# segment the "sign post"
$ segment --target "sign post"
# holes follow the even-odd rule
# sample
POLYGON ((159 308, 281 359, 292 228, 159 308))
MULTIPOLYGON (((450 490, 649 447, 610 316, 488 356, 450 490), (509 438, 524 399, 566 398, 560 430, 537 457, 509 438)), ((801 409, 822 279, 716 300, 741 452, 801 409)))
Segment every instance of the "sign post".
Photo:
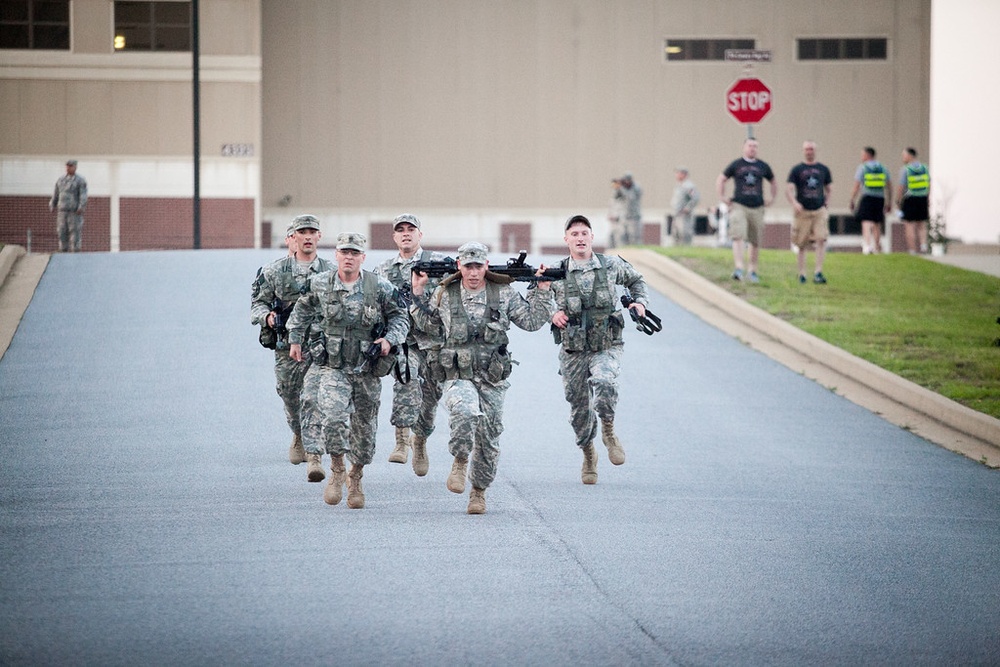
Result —
POLYGON ((739 123, 747 125, 748 138, 753 136, 752 126, 764 118, 771 109, 772 103, 772 94, 769 88, 761 81, 755 78, 740 78, 726 92, 726 109, 739 123))

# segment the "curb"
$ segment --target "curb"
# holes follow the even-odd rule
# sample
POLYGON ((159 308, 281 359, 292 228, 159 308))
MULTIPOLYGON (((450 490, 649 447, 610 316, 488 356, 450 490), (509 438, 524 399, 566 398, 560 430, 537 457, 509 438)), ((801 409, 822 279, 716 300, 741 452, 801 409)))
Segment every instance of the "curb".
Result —
POLYGON ((674 261, 651 250, 637 249, 621 253, 653 270, 686 290, 699 299, 752 329, 794 350, 817 364, 849 377, 873 391, 958 432, 980 441, 995 451, 995 458, 1000 458, 1000 420, 962 405, 842 350, 756 307, 674 261))
POLYGON ((26 254, 25 248, 15 245, 5 245, 0 251, 0 286, 3 285, 17 260, 26 254))

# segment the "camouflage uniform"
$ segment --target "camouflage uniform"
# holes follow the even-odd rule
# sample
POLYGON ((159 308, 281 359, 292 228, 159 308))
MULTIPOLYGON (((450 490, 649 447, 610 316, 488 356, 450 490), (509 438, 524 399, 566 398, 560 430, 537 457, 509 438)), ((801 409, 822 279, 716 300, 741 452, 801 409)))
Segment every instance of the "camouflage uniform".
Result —
POLYGON ((537 331, 548 321, 554 311, 551 290, 529 289, 527 299, 508 285, 487 282, 485 288, 477 292, 471 292, 462 287, 460 278, 444 279, 432 297, 426 292, 415 299, 410 311, 417 326, 426 329, 438 324, 443 327, 446 340, 433 370, 443 381, 444 402, 448 413, 451 432, 449 450, 456 459, 471 460, 469 479, 475 489, 486 489, 495 478, 499 453, 499 437, 503 430, 503 403, 513 362, 507 348, 507 333, 512 323, 527 331, 537 331))
POLYGON ((336 269, 313 277, 310 291, 297 301, 288 323, 289 342, 306 346, 306 331, 311 322, 319 335, 309 341, 313 362, 306 373, 302 394, 302 439, 306 452, 311 455, 327 453, 337 456, 347 453, 355 464, 363 466, 371 462, 375 448, 375 436, 381 389, 380 377, 388 373, 396 355, 382 357, 377 370, 360 369, 366 351, 373 341, 373 328, 384 323, 387 328, 383 337, 393 345, 401 345, 408 335, 409 321, 392 284, 368 271, 361 271, 358 280, 349 288, 343 284, 336 269))
MULTIPOLYGON (((426 438, 433 432, 437 407, 442 394, 441 383, 435 380, 429 372, 427 361, 428 351, 434 357, 444 341, 439 326, 426 331, 415 327, 413 321, 406 342, 407 354, 406 359, 410 373, 410 380, 405 383, 396 378, 393 387, 392 426, 411 428, 415 434, 426 438)), ((442 261, 448 259, 444 254, 420 249, 412 258, 406 259, 398 255, 385 261, 374 270, 376 274, 392 283, 401 293, 410 294, 412 267, 418 261, 442 261)), ((426 288, 427 292, 433 291, 438 281, 432 278, 426 288)))
MULTIPOLYGON (((49 209, 57 211, 57 231, 59 248, 59 252, 80 252, 81 244, 83 221, 83 211, 86 206, 88 198, 87 182, 83 177, 75 173, 71 175, 67 173, 59 178, 55 185, 54 192, 49 204, 49 209)), ((76 160, 69 160, 66 165, 76 167, 76 160)))
MULTIPOLYGON (((252 323, 264 327, 269 313, 278 308, 289 308, 304 294, 308 292, 310 279, 315 275, 336 268, 332 262, 316 257, 310 264, 300 263, 292 256, 277 260, 259 269, 252 287, 252 300, 251 307, 252 323)), ((287 422, 294 435, 301 435, 300 420, 300 399, 304 377, 309 366, 309 357, 298 363, 289 357, 287 336, 277 337, 274 350, 275 362, 276 389, 283 402, 287 422)))
POLYGON ((623 348, 622 330, 625 320, 616 300, 616 285, 628 287, 637 303, 648 304, 648 291, 641 275, 622 258, 594 253, 589 260, 579 261, 569 258, 562 261, 567 273, 566 279, 552 284, 557 309, 565 312, 571 320, 564 330, 553 329, 560 344, 559 358, 565 396, 571 407, 570 422, 575 432, 578 446, 583 449, 596 438, 599 417, 602 421, 613 421, 618 400, 618 386, 623 348))

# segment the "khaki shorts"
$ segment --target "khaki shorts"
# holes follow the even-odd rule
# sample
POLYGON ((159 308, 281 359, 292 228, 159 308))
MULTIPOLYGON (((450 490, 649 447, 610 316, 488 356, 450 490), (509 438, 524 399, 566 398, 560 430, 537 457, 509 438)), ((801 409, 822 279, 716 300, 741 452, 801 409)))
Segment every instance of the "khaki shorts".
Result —
POLYGON ((824 207, 817 210, 805 210, 795 213, 792 232, 792 241, 799 248, 807 247, 810 242, 826 241, 830 235, 828 226, 829 216, 828 210, 824 207))
POLYGON ((729 240, 745 240, 749 243, 759 247, 763 236, 764 218, 764 207, 750 208, 734 202, 729 213, 729 240))

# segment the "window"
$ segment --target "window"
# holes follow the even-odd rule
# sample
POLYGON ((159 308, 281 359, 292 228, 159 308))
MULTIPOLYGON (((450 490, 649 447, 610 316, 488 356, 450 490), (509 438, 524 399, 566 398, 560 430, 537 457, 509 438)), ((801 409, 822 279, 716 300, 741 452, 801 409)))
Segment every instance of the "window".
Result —
POLYGON ((755 39, 724 39, 665 39, 665 61, 725 61, 725 51, 729 49, 755 49, 755 39))
POLYGON ((115 1, 114 6, 115 32, 114 45, 115 51, 191 51, 191 3, 166 1, 150 2, 125 2, 115 1))
POLYGON ((70 45, 69 14, 69 0, 0 0, 0 48, 7 49, 68 50, 70 45))
POLYGON ((797 40, 797 51, 799 60, 887 60, 887 38, 807 38, 797 40))

